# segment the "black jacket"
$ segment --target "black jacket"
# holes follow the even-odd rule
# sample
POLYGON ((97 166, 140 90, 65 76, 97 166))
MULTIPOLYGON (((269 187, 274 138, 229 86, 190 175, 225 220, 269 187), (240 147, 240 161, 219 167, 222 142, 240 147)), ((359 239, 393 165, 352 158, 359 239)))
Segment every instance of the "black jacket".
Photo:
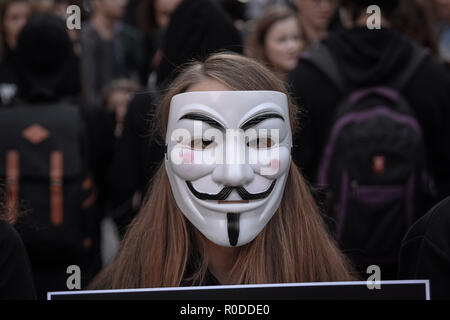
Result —
POLYGON ((429 279, 430 283, 431 299, 450 299, 450 197, 436 206, 427 214, 415 223, 403 240, 400 257, 399 279, 429 279))
POLYGON ((152 135, 151 130, 153 115, 155 108, 150 94, 146 93, 139 93, 134 95, 129 107, 127 115, 125 119, 123 134, 116 144, 114 152, 114 156, 108 172, 108 186, 109 184, 108 196, 113 211, 112 215, 118 225, 120 233, 124 233, 125 229, 136 213, 137 208, 133 208, 132 201, 133 195, 138 192, 144 195, 151 179, 155 173, 162 161, 164 156, 164 146, 152 135))
POLYGON ((36 294, 28 258, 25 248, 20 237, 13 227, 12 227, 5 222, 0 220, 0 300, 8 300, 17 299, 21 300, 36 299, 36 294))
MULTIPOLYGON (((412 51, 411 41, 395 31, 386 29, 369 31, 366 27, 347 30, 343 30, 330 35, 324 42, 331 52, 343 77, 351 89, 377 85, 386 85, 406 67, 412 51)), ((430 55, 421 65, 407 84, 402 93, 415 112, 424 134, 428 159, 431 166, 430 170, 434 176, 441 199, 450 193, 450 110, 450 75, 444 66, 430 55)), ((294 159, 311 182, 315 182, 317 168, 326 142, 328 138, 336 106, 344 98, 342 94, 326 76, 307 60, 301 59, 297 67, 290 75, 289 80, 291 92, 297 104, 303 111, 301 122, 302 129, 296 136, 294 143, 294 159)))

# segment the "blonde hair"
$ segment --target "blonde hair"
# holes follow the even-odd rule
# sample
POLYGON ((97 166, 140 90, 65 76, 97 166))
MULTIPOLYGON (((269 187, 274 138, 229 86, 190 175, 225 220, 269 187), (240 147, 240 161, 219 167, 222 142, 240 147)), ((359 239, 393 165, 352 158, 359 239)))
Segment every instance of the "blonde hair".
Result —
MULTIPOLYGON (((339 281, 352 280, 351 269, 343 255, 337 248, 327 232, 308 188, 295 164, 291 163, 290 172, 280 207, 261 233, 249 244, 239 247, 231 272, 232 284, 279 283, 322 281, 339 281)), ((209 258, 204 248, 204 238, 184 216, 176 204, 163 163, 155 176, 150 190, 139 213, 128 229, 115 261, 100 274, 90 287, 94 289, 111 288, 167 287, 189 284, 198 285, 203 283, 207 271, 209 258), (187 279, 185 272, 193 254, 199 256, 200 260, 191 276, 187 279)), ((154 116, 161 124, 161 134, 164 135, 167 125, 170 101, 174 95, 184 92, 193 85, 207 79, 217 80, 234 90, 274 90, 286 93, 286 89, 278 78, 266 68, 252 59, 233 54, 222 53, 211 56, 204 63, 194 63, 187 67, 172 84, 160 104, 159 115, 154 116)), ((294 115, 295 106, 290 102, 291 113, 294 115)))

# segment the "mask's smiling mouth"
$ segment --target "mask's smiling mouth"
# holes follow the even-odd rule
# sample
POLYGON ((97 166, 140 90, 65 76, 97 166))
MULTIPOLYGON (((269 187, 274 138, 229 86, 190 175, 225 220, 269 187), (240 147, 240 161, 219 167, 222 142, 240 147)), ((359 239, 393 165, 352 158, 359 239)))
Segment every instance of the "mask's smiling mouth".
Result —
POLYGON ((185 181, 189 189, 195 197, 201 200, 213 200, 218 201, 219 204, 228 204, 249 203, 250 200, 258 200, 267 198, 272 191, 276 183, 274 179, 269 188, 265 191, 258 193, 249 193, 245 188, 241 186, 237 187, 224 187, 220 192, 216 194, 212 194, 204 193, 197 191, 193 186, 191 181, 185 181), (229 196, 234 189, 238 193, 242 200, 226 200, 229 196))
POLYGON ((221 204, 248 204, 249 202, 249 200, 219 200, 218 203, 221 204))

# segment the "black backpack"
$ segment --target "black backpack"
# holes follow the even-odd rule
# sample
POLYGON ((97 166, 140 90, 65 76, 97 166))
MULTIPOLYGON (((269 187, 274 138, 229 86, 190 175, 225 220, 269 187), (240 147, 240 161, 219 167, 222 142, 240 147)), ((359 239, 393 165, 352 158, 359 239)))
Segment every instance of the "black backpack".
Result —
POLYGON ((427 55, 425 50, 415 46, 407 67, 392 83, 363 88, 359 88, 355 91, 349 90, 329 49, 323 44, 312 49, 307 59, 324 73, 343 94, 344 98, 337 107, 329 137, 324 149, 317 176, 319 189, 326 191, 326 215, 334 221, 333 229, 335 237, 342 249, 346 251, 360 271, 365 272, 368 265, 378 265, 386 270, 385 275, 395 276, 397 257, 403 236, 415 220, 427 209, 430 180, 428 176, 422 131, 413 111, 400 92, 412 77, 427 55))
MULTIPOLYGON (((28 251, 33 269, 38 265, 46 266, 80 264, 93 247, 93 211, 95 200, 94 184, 87 173, 87 159, 84 126, 78 107, 63 103, 35 105, 20 104, 0 109, 0 180, 6 190, 6 206, 9 218, 21 235, 28 251)), ((66 276, 65 271, 61 276, 66 276)))

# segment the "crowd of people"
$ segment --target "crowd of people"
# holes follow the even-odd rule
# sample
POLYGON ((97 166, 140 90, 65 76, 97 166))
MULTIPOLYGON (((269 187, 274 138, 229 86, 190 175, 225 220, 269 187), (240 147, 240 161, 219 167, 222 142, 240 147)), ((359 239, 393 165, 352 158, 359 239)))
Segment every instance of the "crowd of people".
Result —
POLYGON ((431 278, 432 297, 450 298, 450 213, 448 197, 450 189, 450 0, 395 0, 99 0, 83 1, 51 0, 0 0, 0 298, 45 298, 47 292, 67 290, 67 266, 80 265, 82 288, 119 288, 252 283, 355 280, 364 278, 369 265, 379 265, 383 280, 431 278), (270 90, 287 93, 292 133, 292 163, 279 210, 260 236, 236 252, 209 243, 198 232, 170 185, 164 167, 171 98, 185 92, 218 91, 214 87, 237 91, 270 90), (81 29, 67 28, 68 6, 80 7, 81 29), (367 8, 374 3, 380 7, 379 28, 369 29, 367 8), (111 250, 112 241, 123 241, 120 250, 111 250), (183 220, 175 202, 192 225, 183 220), (270 239, 273 248, 264 247, 270 239))

